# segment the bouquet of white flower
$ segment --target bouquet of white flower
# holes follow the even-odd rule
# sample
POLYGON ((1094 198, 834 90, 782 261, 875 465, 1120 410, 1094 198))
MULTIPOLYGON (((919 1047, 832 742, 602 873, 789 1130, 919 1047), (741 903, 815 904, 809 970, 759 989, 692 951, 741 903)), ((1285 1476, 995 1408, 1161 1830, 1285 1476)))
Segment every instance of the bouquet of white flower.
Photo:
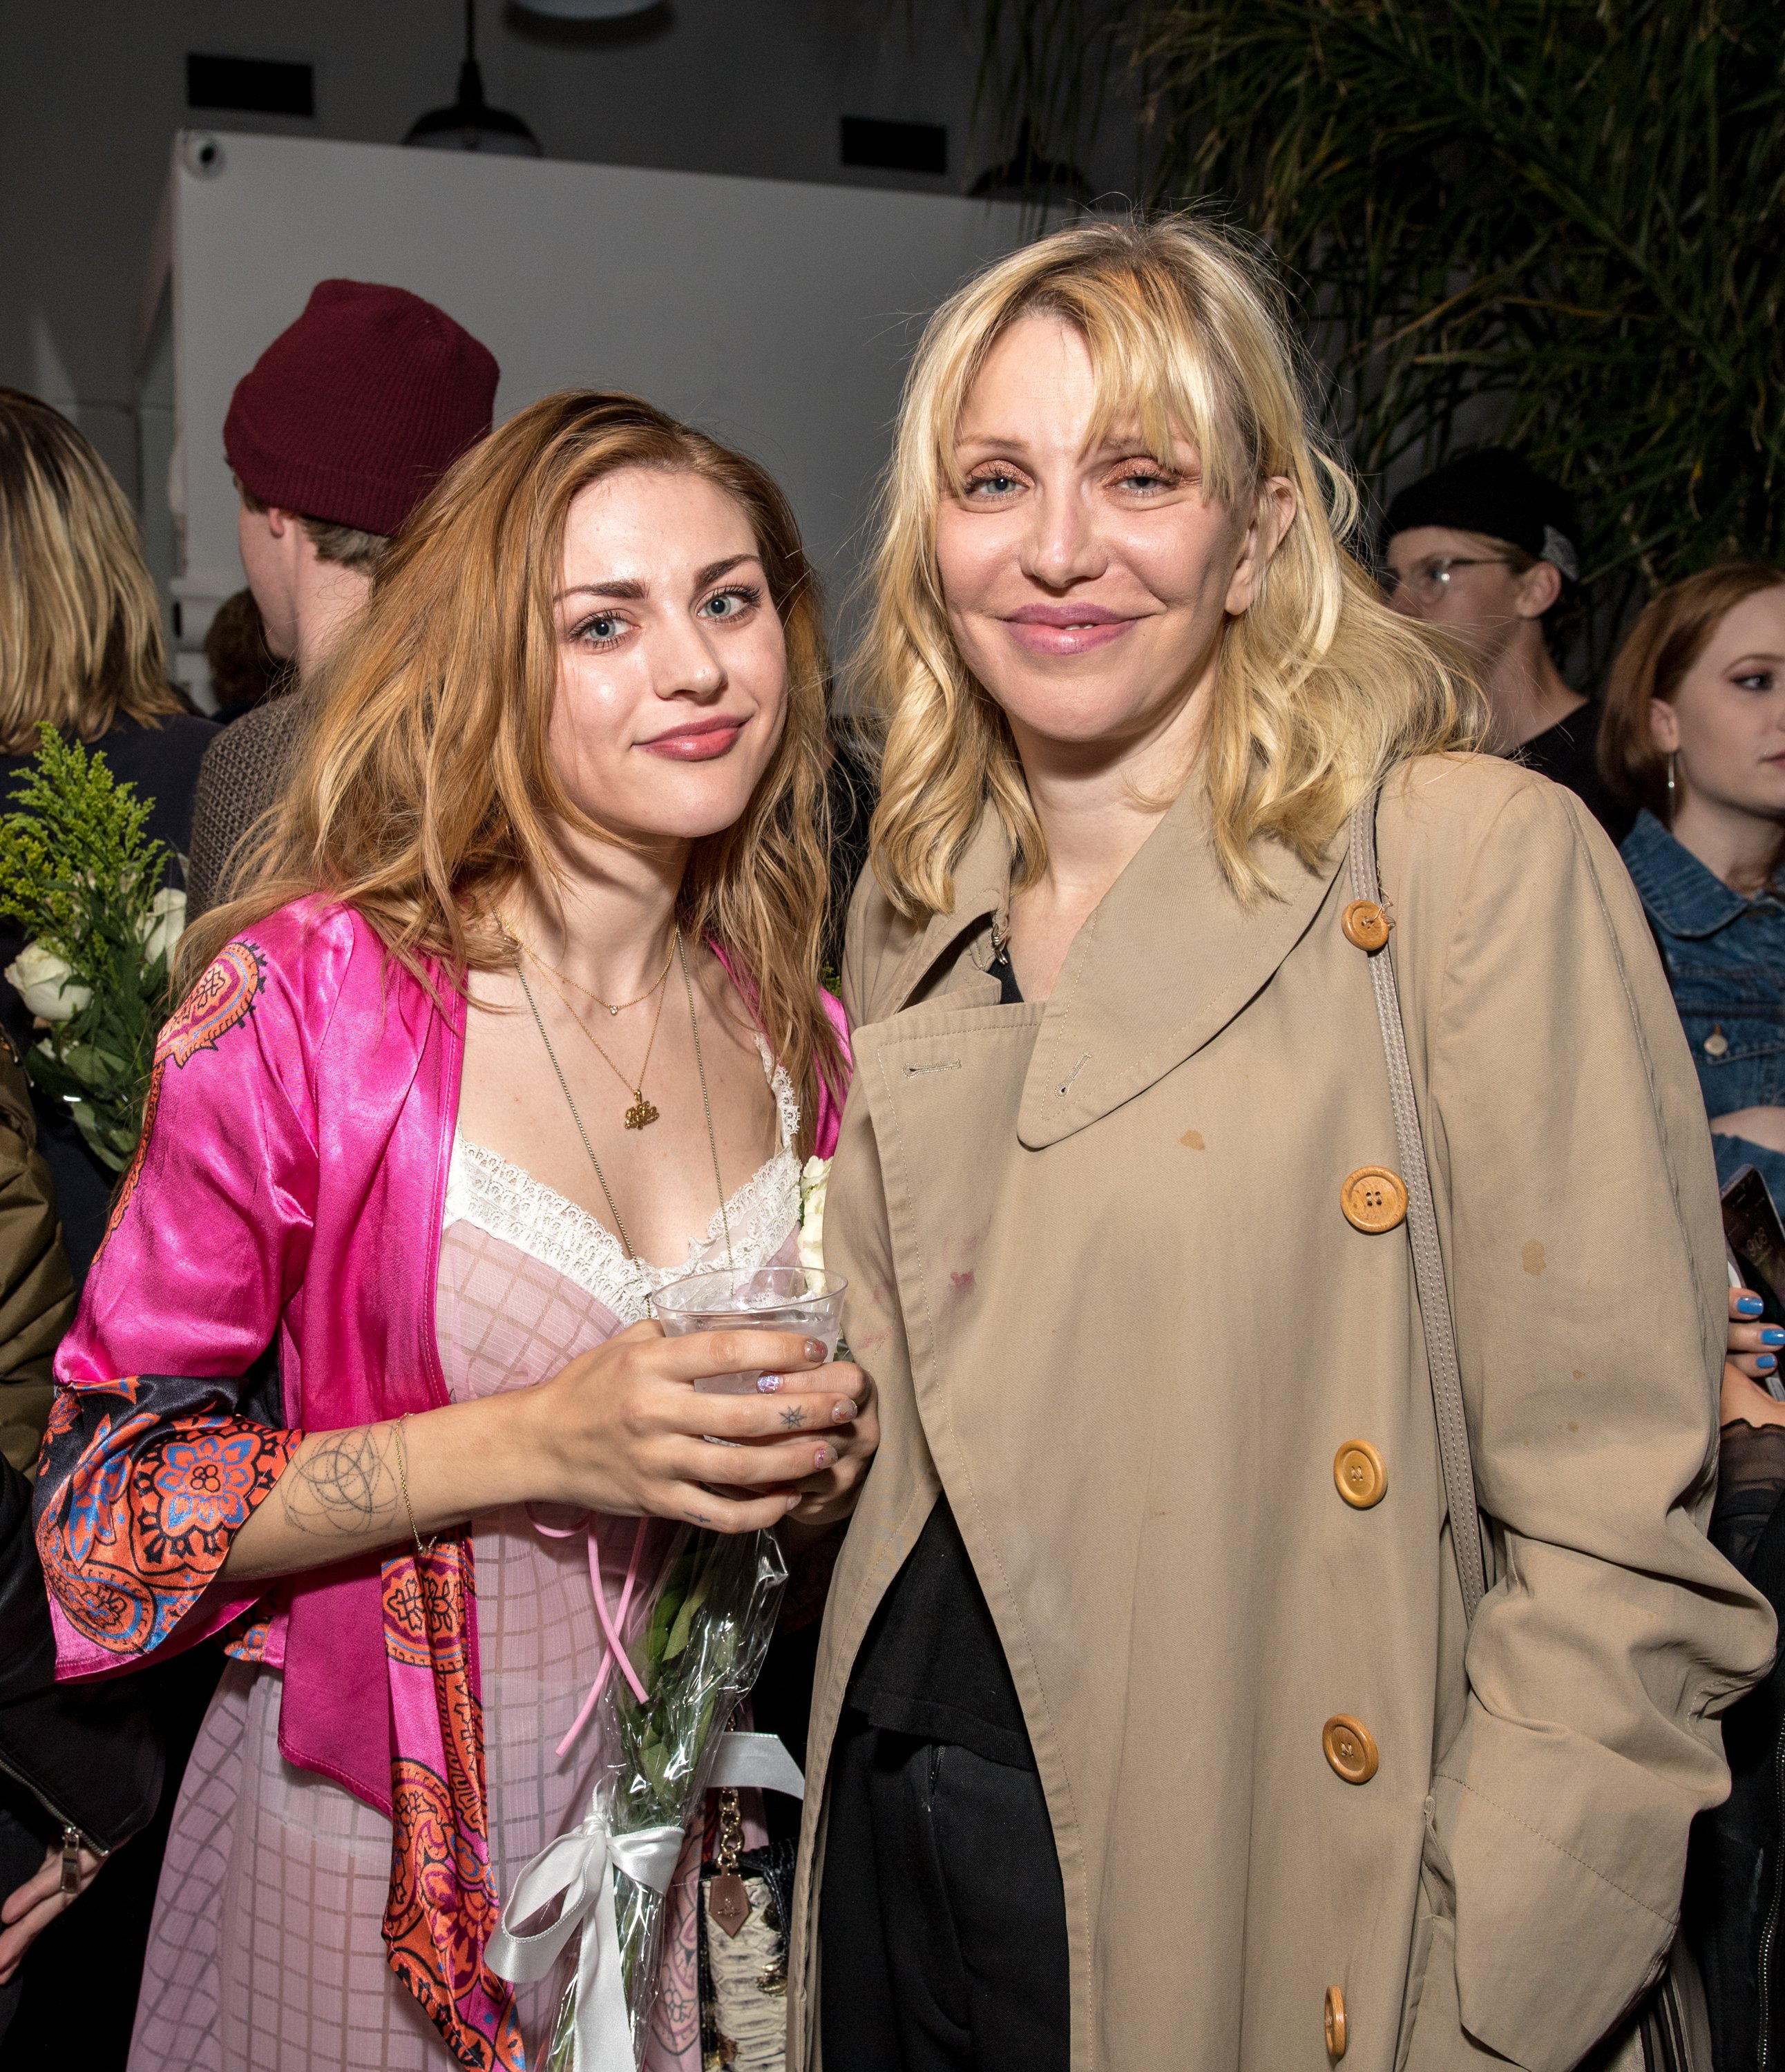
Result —
POLYGON ((800 1176, 800 1213, 798 1246, 800 1264, 809 1268, 823 1268, 823 1227, 831 1158, 812 1156, 806 1161, 800 1176))
POLYGON ((687 1833, 699 1815, 726 1724, 755 1680, 771 1635, 788 1571, 772 1531, 729 1536, 681 1529, 670 1544, 648 1620, 619 1673, 606 1682, 594 1719, 601 1745, 611 1752, 595 1780, 590 1810, 579 1826, 553 1841, 518 1873, 487 1955, 491 1970, 511 1981, 533 1981, 548 1976, 574 1936, 581 1941, 545 2057, 545 2072, 614 2072, 644 2062, 658 1986, 666 1896, 687 1833), (550 1917, 548 1926, 529 1931, 529 1920, 550 1917))
POLYGON ((46 1092, 65 1103, 95 1156, 116 1172, 128 1165, 139 1139, 157 1031, 167 1010, 171 960, 184 924, 185 893, 163 886, 169 851, 143 834, 150 806, 113 777, 103 752, 65 742, 46 723, 38 758, 14 785, 14 810, 0 816, 0 914, 21 921, 31 938, 4 974, 47 1034, 26 1054, 27 1071, 46 1092))

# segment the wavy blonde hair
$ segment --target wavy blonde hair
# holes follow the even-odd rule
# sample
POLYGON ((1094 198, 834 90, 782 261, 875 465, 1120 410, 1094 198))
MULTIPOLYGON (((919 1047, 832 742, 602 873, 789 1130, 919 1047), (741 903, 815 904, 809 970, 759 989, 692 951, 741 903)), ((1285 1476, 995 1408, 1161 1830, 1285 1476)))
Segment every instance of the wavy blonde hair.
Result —
POLYGON ((149 726, 189 709, 169 683, 159 606, 130 510, 118 486, 88 441, 51 406, 22 391, 0 387, 0 752, 18 754, 35 750, 41 722, 88 743, 100 741, 121 714, 149 726))
POLYGON ((987 267, 946 302, 929 323, 907 377, 893 456, 882 487, 870 623, 854 668, 858 705, 882 742, 882 796, 871 830, 875 871, 895 906, 910 917, 952 907, 952 870, 989 798, 1010 837, 1014 886, 1032 882, 1046 865, 1046 848, 1005 716, 964 663, 949 628, 934 543, 940 499, 961 487, 953 451, 961 410, 989 350, 1014 323, 1037 313, 1061 317, 1083 336, 1096 377, 1098 432, 1133 421, 1156 458, 1170 467, 1174 432, 1198 450, 1206 495, 1248 518, 1269 477, 1288 478, 1298 510, 1249 610, 1226 621, 1199 753, 1221 866, 1239 896, 1251 901, 1272 890, 1252 851, 1260 837, 1275 837, 1311 865, 1368 789, 1401 758, 1477 746, 1485 732, 1486 705, 1454 649, 1388 608, 1374 582, 1343 545, 1358 524, 1360 498, 1346 467, 1315 438, 1285 314, 1267 274, 1235 242, 1201 222, 1180 215, 1148 223, 1084 224, 1061 230, 987 267))
POLYGON ((495 901, 519 877, 549 886, 557 873, 550 824, 615 840, 576 808, 560 782, 547 742, 559 667, 553 602, 570 504, 586 486, 626 467, 692 473, 734 498, 750 522, 787 644, 789 695, 782 739, 738 823, 695 845, 677 902, 684 932, 722 945, 739 968, 764 1035, 800 1089, 809 1136, 819 1079, 841 1090, 841 1054, 820 997, 820 948, 827 896, 827 669, 820 601, 790 505, 758 464, 632 397, 572 391, 546 397, 519 413, 461 458, 419 508, 381 562, 366 612, 318 684, 319 708, 292 783, 245 860, 241 896, 196 922, 181 942, 181 972, 188 984, 231 936, 294 898, 319 891, 360 911, 397 960, 427 982, 429 959, 452 975, 506 964, 512 956, 494 920, 495 901))

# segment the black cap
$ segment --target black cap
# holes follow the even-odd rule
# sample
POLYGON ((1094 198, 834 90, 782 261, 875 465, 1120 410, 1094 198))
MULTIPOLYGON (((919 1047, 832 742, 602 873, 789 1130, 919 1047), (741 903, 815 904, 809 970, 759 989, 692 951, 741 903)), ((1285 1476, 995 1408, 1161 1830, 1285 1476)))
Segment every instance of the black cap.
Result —
POLYGON ((1380 536, 1383 548, 1396 534, 1427 526, 1474 532, 1516 545, 1537 559, 1550 561, 1569 581, 1579 581, 1578 517, 1573 499, 1558 483, 1534 470, 1520 455, 1504 447, 1487 447, 1460 456, 1401 491, 1390 503, 1380 536))

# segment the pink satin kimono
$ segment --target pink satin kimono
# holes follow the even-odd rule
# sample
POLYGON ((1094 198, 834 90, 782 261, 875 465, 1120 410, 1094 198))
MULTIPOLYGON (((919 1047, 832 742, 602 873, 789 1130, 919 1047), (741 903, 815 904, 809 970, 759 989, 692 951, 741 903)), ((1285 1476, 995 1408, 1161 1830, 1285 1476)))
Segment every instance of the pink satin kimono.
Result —
MULTIPOLYGON (((60 1388, 39 1481, 37 1529, 65 1677, 99 1675, 222 1631, 233 1655, 282 1668, 279 1747, 287 1762, 331 1780, 393 1823, 393 1868, 383 1929, 389 1963, 463 2064, 522 2070, 524 2058, 512 1991, 483 1961, 501 1902, 491 1874, 471 1536, 443 1538, 429 1559, 406 1546, 258 1588, 218 1579, 233 1536, 270 1490, 304 1434, 421 1412, 446 1402, 434 1310, 443 1207, 459 1093, 465 1005, 449 984, 432 998, 352 911, 312 898, 283 908, 227 946, 160 1035, 142 1145, 119 1190, 107 1237, 56 1364, 60 1388), (269 1343, 276 1343, 284 1402, 251 1414, 247 1377, 269 1343)), ((837 1114, 821 1096, 816 1132, 821 1155, 835 1142, 837 1114)))

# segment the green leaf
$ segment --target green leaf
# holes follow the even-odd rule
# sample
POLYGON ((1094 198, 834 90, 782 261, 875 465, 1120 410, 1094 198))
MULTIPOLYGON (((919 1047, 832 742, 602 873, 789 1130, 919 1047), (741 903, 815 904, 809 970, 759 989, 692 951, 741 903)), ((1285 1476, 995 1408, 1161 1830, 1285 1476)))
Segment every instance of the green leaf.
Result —
POLYGON ((685 1597, 669 1633, 664 1652, 665 1660, 673 1660, 681 1654, 687 1645, 694 1619, 706 1600, 708 1585, 704 1577, 685 1597))
POLYGON ((138 1138, 158 1029, 169 1007, 167 958, 145 959, 143 943, 156 892, 166 878, 171 853, 145 834, 151 804, 114 779, 104 752, 66 742, 47 724, 39 729, 39 752, 13 780, 11 810, 0 816, 0 913, 21 922, 30 938, 64 957, 92 996, 86 1007, 33 1048, 27 1062, 33 1077, 54 1099, 77 1096, 70 1111, 95 1153, 115 1170, 127 1163, 138 1138))

